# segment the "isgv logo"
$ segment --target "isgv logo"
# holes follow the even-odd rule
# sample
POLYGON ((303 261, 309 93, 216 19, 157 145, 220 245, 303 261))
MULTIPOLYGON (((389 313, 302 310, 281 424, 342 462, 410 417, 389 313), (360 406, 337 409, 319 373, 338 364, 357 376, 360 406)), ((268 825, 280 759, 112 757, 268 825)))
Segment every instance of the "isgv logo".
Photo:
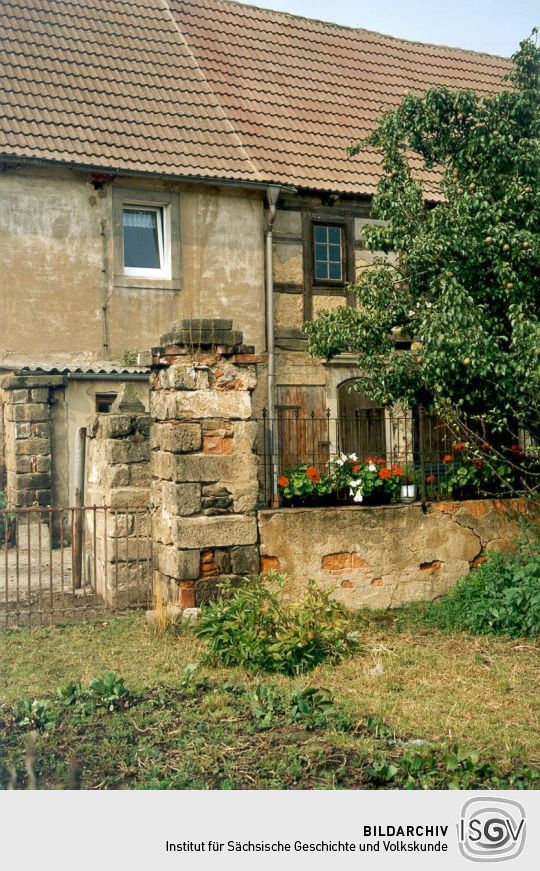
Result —
POLYGON ((526 835, 526 816, 524 808, 516 801, 505 798, 482 797, 469 799, 463 806, 458 827, 458 841, 461 855, 470 861, 505 861, 516 857, 523 851, 526 835))

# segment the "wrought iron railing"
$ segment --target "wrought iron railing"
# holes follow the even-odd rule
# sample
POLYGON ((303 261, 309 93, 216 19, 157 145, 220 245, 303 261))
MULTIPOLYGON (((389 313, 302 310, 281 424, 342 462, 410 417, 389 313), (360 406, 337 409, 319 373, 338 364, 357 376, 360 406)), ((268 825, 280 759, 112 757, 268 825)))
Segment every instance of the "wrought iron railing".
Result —
POLYGON ((423 502, 446 500, 452 498, 475 498, 516 495, 523 478, 522 461, 525 457, 524 450, 513 442, 514 436, 508 435, 506 448, 494 448, 478 438, 467 441, 436 416, 421 408, 399 412, 391 409, 361 409, 352 415, 336 417, 328 409, 323 415, 303 414, 299 408, 280 409, 273 418, 265 409, 259 419, 258 447, 262 504, 288 503, 278 480, 300 466, 309 466, 323 476, 328 474, 334 461, 341 456, 354 456, 359 464, 371 459, 377 459, 382 468, 402 470, 400 483, 416 486, 416 497, 423 502), (504 477, 496 471, 501 465, 501 460, 508 460, 508 471, 504 477))

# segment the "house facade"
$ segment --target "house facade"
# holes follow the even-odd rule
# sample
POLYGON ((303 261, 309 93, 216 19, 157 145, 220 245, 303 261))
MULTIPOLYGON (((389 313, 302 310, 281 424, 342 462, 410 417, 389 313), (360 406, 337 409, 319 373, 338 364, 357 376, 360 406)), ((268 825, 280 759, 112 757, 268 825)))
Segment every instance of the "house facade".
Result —
MULTIPOLYGON (((0 323, 0 367, 4 374, 40 373, 63 377, 54 384, 52 420, 56 447, 55 498, 69 501, 73 435, 89 414, 107 410, 121 383, 132 380, 145 405, 148 352, 173 325, 189 319, 228 318, 260 357, 255 409, 268 408, 270 417, 334 417, 370 406, 359 397, 352 401, 346 386, 357 372, 353 358, 345 355, 327 366, 307 356, 301 325, 322 310, 353 302, 348 286, 372 259, 363 242, 363 229, 371 220, 370 205, 380 173, 379 157, 370 149, 350 158, 345 149, 371 132, 381 112, 396 105, 407 90, 420 93, 432 86, 469 87, 487 95, 499 89, 509 61, 456 49, 418 44, 222 0, 133 0, 129 3, 100 0, 47 0, 30 10, 19 0, 4 0, 0 10, 4 91, 0 135, 0 237, 2 316, 0 323)), ((426 199, 438 199, 437 178, 422 175, 426 199)))

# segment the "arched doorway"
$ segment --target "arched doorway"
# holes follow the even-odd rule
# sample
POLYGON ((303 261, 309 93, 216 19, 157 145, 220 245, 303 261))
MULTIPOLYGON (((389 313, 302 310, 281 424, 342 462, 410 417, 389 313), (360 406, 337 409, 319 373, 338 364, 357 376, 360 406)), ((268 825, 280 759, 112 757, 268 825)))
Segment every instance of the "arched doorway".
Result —
POLYGON ((355 380, 351 379, 344 382, 338 386, 338 418, 337 449, 347 454, 356 453, 359 459, 364 459, 369 456, 378 457, 386 457, 386 419, 384 407, 372 401, 363 393, 354 388, 355 380))

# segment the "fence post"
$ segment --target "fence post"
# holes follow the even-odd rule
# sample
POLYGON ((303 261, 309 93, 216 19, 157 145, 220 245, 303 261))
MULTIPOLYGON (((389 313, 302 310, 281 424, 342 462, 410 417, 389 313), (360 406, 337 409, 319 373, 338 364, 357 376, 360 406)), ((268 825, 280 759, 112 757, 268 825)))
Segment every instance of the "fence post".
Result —
POLYGON ((420 484, 420 491, 422 507, 423 511, 425 511, 427 506, 426 483, 425 469, 424 452, 424 410, 421 404, 418 409, 419 415, 419 431, 418 435, 419 443, 419 449, 420 473, 421 477, 420 484))

